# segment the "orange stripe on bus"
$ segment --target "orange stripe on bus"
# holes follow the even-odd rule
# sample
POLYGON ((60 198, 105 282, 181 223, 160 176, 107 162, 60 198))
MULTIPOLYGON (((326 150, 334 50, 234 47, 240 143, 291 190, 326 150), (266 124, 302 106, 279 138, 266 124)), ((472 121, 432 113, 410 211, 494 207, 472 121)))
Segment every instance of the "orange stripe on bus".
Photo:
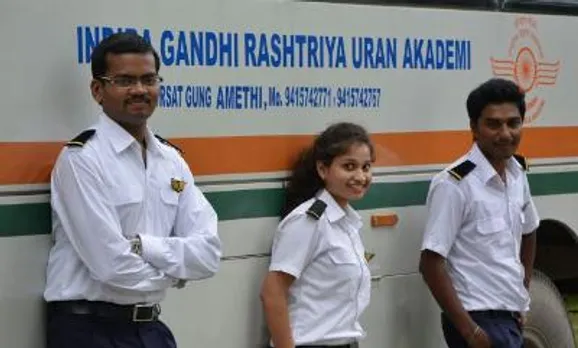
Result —
MULTIPOLYGON (((266 135, 262 136, 243 136, 200 138, 175 138, 170 140, 184 150, 186 159, 195 175, 236 174, 281 171, 289 169, 293 160, 314 138, 310 135, 266 135)), ((442 164, 452 162, 471 147, 471 133, 467 130, 450 131, 408 132, 371 134, 375 143, 377 158, 376 166, 396 166, 442 164)), ((44 183, 48 183, 51 168, 64 142, 12 142, 0 144, 0 185, 44 183)), ((578 157, 578 126, 573 127, 548 127, 526 128, 520 152, 529 158, 578 157)))

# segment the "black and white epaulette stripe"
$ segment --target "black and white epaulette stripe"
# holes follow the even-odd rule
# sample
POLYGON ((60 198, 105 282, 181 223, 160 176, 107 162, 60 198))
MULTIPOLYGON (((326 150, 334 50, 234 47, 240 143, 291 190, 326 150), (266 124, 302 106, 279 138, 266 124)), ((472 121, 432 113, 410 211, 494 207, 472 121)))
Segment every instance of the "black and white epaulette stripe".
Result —
POLYGON ((314 218, 314 219, 319 220, 322 215, 324 212, 327 206, 327 204, 321 200, 317 199, 306 212, 306 214, 314 218))
POLYGON ((521 165, 525 172, 529 170, 529 164, 527 160, 524 156, 516 154, 512 156, 514 157, 514 159, 521 165))
POLYGON ((83 147, 90 138, 94 135, 96 131, 93 129, 89 129, 84 131, 71 140, 66 143, 67 148, 68 147, 83 147))
POLYGON ((476 165, 472 162, 468 160, 465 160, 465 161, 454 167, 448 171, 449 174, 453 176, 456 180, 460 181, 474 169, 476 165))
POLYGON ((184 154, 184 151, 177 146, 167 140, 156 134, 154 136, 162 143, 173 148, 178 151, 181 155, 184 154))

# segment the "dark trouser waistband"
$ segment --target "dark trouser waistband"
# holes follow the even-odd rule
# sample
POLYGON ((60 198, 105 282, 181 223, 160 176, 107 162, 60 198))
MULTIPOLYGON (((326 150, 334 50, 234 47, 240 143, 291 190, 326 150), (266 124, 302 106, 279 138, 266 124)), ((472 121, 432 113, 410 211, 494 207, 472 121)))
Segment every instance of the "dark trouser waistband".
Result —
POLYGON ((344 345, 330 345, 299 345, 295 347, 297 348, 350 348, 354 346, 350 344, 346 344, 344 345))
POLYGON ((483 315, 488 317, 499 318, 515 318, 517 319, 521 317, 521 316, 520 312, 503 310, 477 310, 467 312, 471 315, 483 315))
POLYGON ((49 313, 63 313, 79 315, 90 315, 101 318, 126 322, 149 322, 157 320, 161 312, 160 305, 156 304, 117 305, 113 303, 96 301, 77 300, 73 301, 62 301, 48 302, 47 305, 49 313))
POLYGON ((347 344, 345 345, 331 345, 333 346, 327 345, 301 345, 295 347, 297 348, 350 348, 354 346, 351 344, 347 344))

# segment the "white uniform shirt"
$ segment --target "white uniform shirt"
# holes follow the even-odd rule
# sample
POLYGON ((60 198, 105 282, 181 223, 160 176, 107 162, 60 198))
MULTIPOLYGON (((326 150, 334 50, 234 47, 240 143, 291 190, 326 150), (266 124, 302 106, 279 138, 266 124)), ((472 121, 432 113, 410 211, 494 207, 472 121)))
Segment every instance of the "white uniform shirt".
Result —
POLYGON ((146 169, 142 154, 142 147, 133 137, 107 116, 101 115, 99 121, 93 128, 96 132, 83 147, 71 147, 63 149, 52 172, 51 185, 51 198, 54 244, 50 253, 47 270, 47 282, 44 296, 47 301, 85 299, 111 302, 120 304, 153 303, 161 301, 167 288, 175 284, 175 279, 193 280, 210 277, 217 271, 221 254, 219 238, 217 234, 217 217, 214 210, 194 183, 193 177, 185 161, 175 149, 162 143, 149 131, 146 136, 146 169), (129 240, 139 235, 142 239, 142 257, 132 253, 129 240), (179 193, 171 187, 171 179, 182 180, 186 183, 184 189, 179 193))
POLYGON ((328 192, 324 190, 317 197, 328 205, 318 221, 305 213, 316 199, 311 199, 294 209, 280 224, 273 243, 270 271, 280 271, 291 275, 296 278, 289 290, 288 306, 293 338, 296 345, 311 344, 338 344, 349 343, 366 335, 359 323, 359 317, 369 303, 370 293, 370 274, 364 255, 364 249, 359 233, 362 223, 360 216, 349 206, 345 209, 341 208, 328 192))
POLYGON ((466 310, 496 310, 527 311, 529 307, 529 295, 523 284, 524 268, 520 260, 521 240, 523 234, 531 233, 539 226, 539 218, 531 196, 525 171, 515 159, 511 158, 507 163, 505 183, 475 144, 469 153, 454 163, 449 169, 468 159, 475 164, 475 168, 461 180, 457 180, 446 171, 441 172, 432 180, 427 200, 428 216, 422 248, 433 251, 446 258, 449 275, 460 300, 466 310))

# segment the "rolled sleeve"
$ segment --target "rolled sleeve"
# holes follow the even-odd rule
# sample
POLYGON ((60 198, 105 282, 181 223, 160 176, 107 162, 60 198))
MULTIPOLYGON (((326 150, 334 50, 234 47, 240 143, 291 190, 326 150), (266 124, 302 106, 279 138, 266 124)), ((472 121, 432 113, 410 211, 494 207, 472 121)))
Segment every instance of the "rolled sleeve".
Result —
POLYGON ((421 250, 430 250, 446 258, 453 245, 461 226, 464 210, 465 200, 457 185, 444 180, 432 182, 426 203, 427 209, 427 220, 421 250))
POLYGON ((305 214, 299 214, 289 218, 281 224, 277 232, 273 243, 271 261, 269 271, 278 271, 292 275, 296 278, 300 277, 303 271, 312 259, 316 249, 319 237, 316 227, 318 222, 313 220, 305 214))

